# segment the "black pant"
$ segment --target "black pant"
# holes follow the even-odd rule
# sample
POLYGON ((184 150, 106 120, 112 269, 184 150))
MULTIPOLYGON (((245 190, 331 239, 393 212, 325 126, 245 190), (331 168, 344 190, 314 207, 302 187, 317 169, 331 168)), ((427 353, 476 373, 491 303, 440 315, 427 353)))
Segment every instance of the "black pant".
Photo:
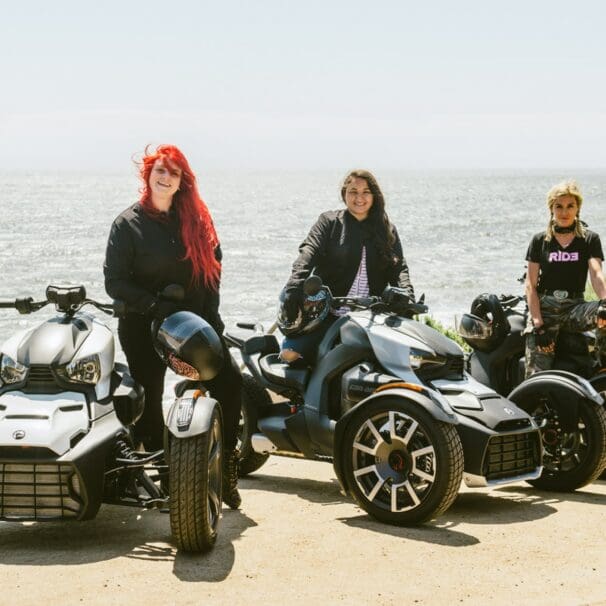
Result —
MULTIPOLYGON (((133 314, 120 320, 118 329, 119 339, 133 377, 145 389, 145 408, 142 416, 135 426, 135 436, 143 442, 147 450, 157 450, 163 448, 164 422, 162 411, 162 397, 166 367, 154 349, 151 336, 151 321, 143 316, 133 314)), ((230 354, 224 340, 222 339, 225 362, 222 369, 214 379, 204 382, 204 387, 220 404, 223 416, 224 428, 224 443, 227 452, 236 446, 241 404, 242 377, 237 364, 230 354)))

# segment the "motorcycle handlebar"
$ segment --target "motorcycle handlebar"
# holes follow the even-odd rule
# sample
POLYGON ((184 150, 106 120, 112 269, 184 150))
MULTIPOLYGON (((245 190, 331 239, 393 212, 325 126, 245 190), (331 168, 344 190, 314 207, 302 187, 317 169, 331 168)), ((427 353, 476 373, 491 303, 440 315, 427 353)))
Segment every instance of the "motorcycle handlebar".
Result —
POLYGON ((89 304, 93 306, 103 312, 109 315, 116 315, 116 303, 121 304, 123 303, 120 301, 115 301, 110 303, 104 302, 100 302, 89 299, 83 301, 80 307, 89 304))
POLYGON ((502 307, 510 309, 514 307, 524 300, 524 297, 515 295, 511 295, 507 296, 502 294, 499 298, 502 307))
POLYGON ((37 311, 49 303, 46 301, 34 302, 33 297, 27 297, 25 298, 18 298, 13 301, 4 301, 0 302, 0 308, 5 309, 16 309, 21 314, 28 314, 37 311))
MULTIPOLYGON (((0 309, 15 309, 22 315, 33 313, 41 309, 52 302, 48 300, 35 302, 32 297, 27 297, 25 298, 18 298, 13 301, 0 301, 0 309)), ((121 302, 109 303, 98 302, 90 299, 86 299, 79 304, 74 306, 71 311, 76 311, 86 304, 92 305, 101 311, 110 315, 115 313, 115 303, 121 304, 121 302)))
POLYGON ((411 302, 398 302, 397 304, 391 305, 385 302, 382 297, 372 296, 367 297, 333 297, 331 304, 333 307, 348 306, 353 307, 370 308, 376 305, 380 306, 384 306, 391 311, 393 311, 400 315, 409 316, 422 314, 428 312, 428 306, 423 303, 411 302))
POLYGON ((429 309, 428 306, 422 303, 411 303, 406 306, 406 310, 414 315, 420 315, 418 314, 428 313, 429 309))
POLYGON ((382 301, 380 297, 373 296, 365 297, 349 297, 333 297, 331 302, 333 307, 348 306, 362 307, 366 308, 371 306, 382 301))

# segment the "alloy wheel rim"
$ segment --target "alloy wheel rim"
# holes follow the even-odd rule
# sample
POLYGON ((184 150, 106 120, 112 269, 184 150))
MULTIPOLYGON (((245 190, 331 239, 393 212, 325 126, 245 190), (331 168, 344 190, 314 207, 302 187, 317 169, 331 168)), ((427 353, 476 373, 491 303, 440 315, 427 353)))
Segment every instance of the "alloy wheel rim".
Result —
POLYGON ((207 508, 209 525, 215 530, 219 520, 221 509, 221 486, 222 476, 221 472, 222 466, 222 446, 221 433, 218 420, 215 418, 209 438, 208 480, 208 499, 207 508))
POLYGON ((388 410, 376 414, 360 425, 354 437, 352 453, 353 475, 358 488, 369 501, 379 508, 397 513, 411 510, 419 506, 427 499, 436 480, 437 465, 435 449, 429 435, 416 419, 400 411, 388 410))
POLYGON ((585 460, 589 447, 588 428, 581 414, 579 414, 576 431, 568 432, 558 431, 557 425, 551 416, 554 412, 549 406, 545 405, 539 410, 535 411, 534 416, 545 416, 546 423, 541 430, 545 467, 547 471, 560 473, 574 470, 585 460))

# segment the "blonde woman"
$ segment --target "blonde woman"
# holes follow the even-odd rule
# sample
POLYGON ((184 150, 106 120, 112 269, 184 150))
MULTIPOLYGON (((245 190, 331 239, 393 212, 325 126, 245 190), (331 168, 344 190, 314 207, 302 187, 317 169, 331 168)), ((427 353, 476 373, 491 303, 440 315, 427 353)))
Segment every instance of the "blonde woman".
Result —
POLYGON ((559 331, 580 332, 596 328, 596 345, 602 364, 606 363, 606 284, 602 273, 603 251, 599 235, 588 229, 579 217, 583 199, 577 182, 570 180, 555 185, 547 194, 547 204, 550 215, 546 230, 534 235, 529 245, 526 257, 528 267, 525 288, 529 312, 528 324, 526 330, 526 375, 529 376, 535 372, 552 368, 555 354, 555 345, 559 331), (583 299, 588 274, 593 288, 600 300, 587 302, 583 299))

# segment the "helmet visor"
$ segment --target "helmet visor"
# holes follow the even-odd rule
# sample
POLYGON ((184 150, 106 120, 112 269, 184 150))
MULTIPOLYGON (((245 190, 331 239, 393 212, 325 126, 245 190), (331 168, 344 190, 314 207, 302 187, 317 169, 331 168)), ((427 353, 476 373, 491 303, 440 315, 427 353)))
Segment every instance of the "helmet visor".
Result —
POLYGON ((456 328, 460 336, 467 339, 489 339, 492 335, 492 326, 490 322, 471 314, 464 314, 460 319, 456 328))

